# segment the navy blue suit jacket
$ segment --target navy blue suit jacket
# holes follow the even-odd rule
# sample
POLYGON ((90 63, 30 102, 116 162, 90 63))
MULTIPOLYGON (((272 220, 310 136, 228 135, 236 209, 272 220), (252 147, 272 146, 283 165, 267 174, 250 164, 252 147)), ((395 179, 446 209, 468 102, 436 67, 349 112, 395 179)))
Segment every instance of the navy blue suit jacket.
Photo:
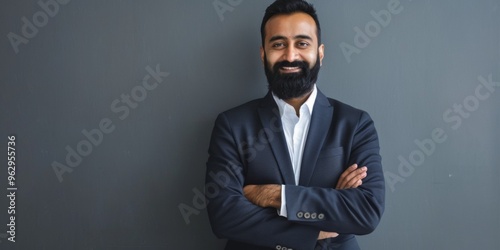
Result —
POLYGON ((318 90, 302 160, 299 185, 295 185, 294 175, 282 127, 279 110, 270 92, 262 99, 254 100, 220 114, 216 120, 211 139, 207 164, 205 191, 209 218, 216 237, 229 239, 225 249, 297 249, 301 250, 322 249, 359 249, 354 235, 369 234, 378 225, 384 209, 385 187, 377 134, 373 122, 367 113, 325 96, 318 90), (249 184, 285 184, 288 218, 281 217, 274 208, 262 208, 253 204, 244 197, 243 187, 249 184), (347 167, 354 163, 368 167, 367 176, 358 188, 339 190, 334 189, 341 174, 347 167), (335 232, 340 233, 338 237, 317 242, 319 231, 335 232))

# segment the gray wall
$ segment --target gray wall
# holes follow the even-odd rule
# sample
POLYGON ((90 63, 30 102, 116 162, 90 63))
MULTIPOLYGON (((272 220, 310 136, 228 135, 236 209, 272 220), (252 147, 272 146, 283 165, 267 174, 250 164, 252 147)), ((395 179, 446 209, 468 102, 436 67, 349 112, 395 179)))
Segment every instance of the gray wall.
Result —
MULTIPOLYGON (((204 205, 197 195, 202 188, 208 142, 214 119, 219 112, 265 94, 266 83, 259 57, 260 36, 259 27, 263 12, 270 1, 226 0, 214 1, 223 9, 217 12, 212 0, 168 1, 59 1, 57 10, 52 4, 46 15, 39 4, 50 0, 35 1, 5 1, 0 10, 0 87, 0 147, 2 167, 0 171, 0 225, 9 224, 7 188, 7 135, 16 135, 16 244, 6 240, 7 226, 0 227, 0 249, 219 249, 225 242, 215 238, 211 232, 204 205), (69 148, 86 154, 80 160, 73 155, 66 160, 69 148), (70 171, 58 178, 53 168, 70 171), (189 216, 182 216, 179 206, 193 213, 189 216), (163 73, 155 78, 149 74, 157 68, 163 73), (83 134, 83 130, 93 135, 93 142, 83 134), (36 25, 37 33, 23 18, 36 25), (132 95, 128 105, 126 95, 132 95)), ((500 0, 459 1, 397 0, 359 1, 337 1, 315 0, 322 25, 326 56, 317 86, 327 95, 368 111, 374 119, 380 136, 387 187, 386 212, 380 225, 373 234, 360 237, 360 244, 367 249, 500 249, 500 200, 499 196, 500 100, 500 0), (372 13, 391 13, 390 20, 377 21, 372 13), (496 81, 498 86, 485 86, 496 81)))

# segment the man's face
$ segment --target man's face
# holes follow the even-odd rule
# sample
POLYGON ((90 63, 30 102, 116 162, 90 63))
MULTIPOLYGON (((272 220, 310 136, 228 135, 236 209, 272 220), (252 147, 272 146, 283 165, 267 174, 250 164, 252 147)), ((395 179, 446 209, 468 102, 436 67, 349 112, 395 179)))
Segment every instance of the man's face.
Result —
POLYGON ((270 90, 281 99, 287 99, 299 97, 309 93, 316 80, 322 60, 324 56, 324 45, 318 45, 316 26, 314 19, 307 14, 298 12, 291 14, 273 16, 265 25, 265 31, 264 46, 261 50, 261 58, 264 64, 270 90))

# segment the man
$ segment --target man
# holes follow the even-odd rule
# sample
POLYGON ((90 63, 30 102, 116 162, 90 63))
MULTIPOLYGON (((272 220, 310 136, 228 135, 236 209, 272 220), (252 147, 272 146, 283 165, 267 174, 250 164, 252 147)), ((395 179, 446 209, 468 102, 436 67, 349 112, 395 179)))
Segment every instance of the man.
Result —
POLYGON ((319 249, 360 249, 354 236, 371 233, 378 224, 384 209, 385 188, 377 135, 372 121, 367 113, 326 97, 317 88, 315 84, 324 54, 320 25, 313 6, 302 0, 277 0, 267 8, 261 27, 262 44, 261 55, 270 90, 264 98, 249 102, 220 114, 215 123, 209 148, 205 189, 209 216, 213 231, 218 237, 229 239, 225 249, 279 249, 298 249, 302 250, 319 249))

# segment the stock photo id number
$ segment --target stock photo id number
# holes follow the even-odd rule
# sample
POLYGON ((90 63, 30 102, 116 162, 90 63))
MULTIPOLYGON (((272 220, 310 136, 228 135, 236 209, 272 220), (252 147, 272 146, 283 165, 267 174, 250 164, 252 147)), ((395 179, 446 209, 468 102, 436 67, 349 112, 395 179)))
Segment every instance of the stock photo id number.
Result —
POLYGON ((16 183, 16 136, 12 135, 8 136, 7 149, 7 183, 8 185, 7 190, 8 210, 7 208, 8 217, 7 232, 9 241, 14 242, 16 237, 16 194, 17 190, 16 183))

